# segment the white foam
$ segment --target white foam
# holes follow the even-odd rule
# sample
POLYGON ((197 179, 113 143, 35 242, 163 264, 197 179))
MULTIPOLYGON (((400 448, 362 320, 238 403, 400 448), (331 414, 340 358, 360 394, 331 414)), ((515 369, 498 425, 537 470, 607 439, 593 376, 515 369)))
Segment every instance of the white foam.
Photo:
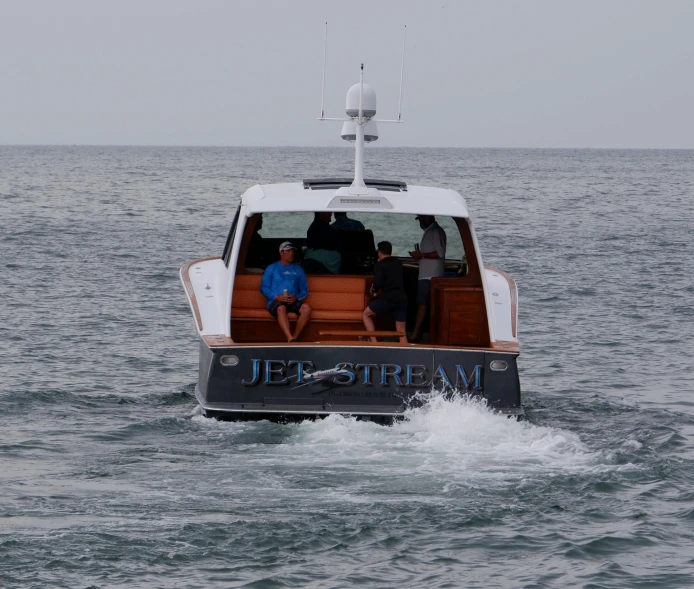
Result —
MULTIPOLYGON (((362 486, 371 490, 399 487, 417 493, 455 493, 459 489, 507 487, 535 488, 556 476, 605 472, 633 465, 617 465, 613 455, 603 451, 591 451, 574 432, 515 420, 494 412, 478 399, 461 397, 446 398, 440 394, 427 394, 428 402, 420 408, 407 410, 404 419, 390 427, 333 414, 325 419, 281 426, 267 422, 223 423, 196 416, 191 419, 203 427, 208 436, 238 443, 257 445, 255 450, 244 452, 244 460, 264 470, 273 465, 296 473, 309 472, 319 480, 340 479, 342 490, 356 500, 362 486), (261 441, 271 428, 281 428, 281 440, 268 444, 261 441)), ((268 486, 284 486, 281 472, 277 481, 268 481, 268 486)))
POLYGON ((352 466, 363 470, 380 469, 394 475, 415 472, 447 477, 471 479, 496 479, 500 482, 512 480, 520 481, 529 475, 609 469, 615 466, 609 457, 601 452, 593 452, 572 432, 555 428, 539 426, 509 418, 492 411, 481 401, 471 398, 447 399, 440 395, 430 395, 427 404, 420 408, 408 410, 405 420, 388 427, 336 415, 314 422, 305 422, 295 427, 295 433, 280 451, 289 459, 300 459, 299 451, 316 463, 335 466, 352 466))

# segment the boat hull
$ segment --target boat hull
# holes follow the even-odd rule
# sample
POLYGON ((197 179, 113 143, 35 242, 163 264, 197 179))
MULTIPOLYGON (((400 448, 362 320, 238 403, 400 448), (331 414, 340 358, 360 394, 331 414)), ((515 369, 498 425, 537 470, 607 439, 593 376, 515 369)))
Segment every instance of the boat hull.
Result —
POLYGON ((465 394, 484 398, 491 409, 511 415, 522 415, 520 387, 517 366, 517 353, 484 350, 425 347, 345 346, 315 345, 210 347, 201 339, 199 375, 196 396, 202 408, 208 416, 232 419, 261 419, 282 420, 329 415, 335 413, 379 420, 401 416, 407 408, 421 404, 431 390, 441 390, 451 394, 465 394))

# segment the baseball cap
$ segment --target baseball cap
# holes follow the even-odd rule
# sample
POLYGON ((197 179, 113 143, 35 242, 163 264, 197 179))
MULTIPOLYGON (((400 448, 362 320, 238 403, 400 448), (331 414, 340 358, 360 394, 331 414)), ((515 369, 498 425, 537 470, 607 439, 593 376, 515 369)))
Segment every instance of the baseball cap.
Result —
POLYGON ((279 251, 287 250, 292 249, 296 249, 296 247, 289 241, 284 241, 279 247, 279 251))

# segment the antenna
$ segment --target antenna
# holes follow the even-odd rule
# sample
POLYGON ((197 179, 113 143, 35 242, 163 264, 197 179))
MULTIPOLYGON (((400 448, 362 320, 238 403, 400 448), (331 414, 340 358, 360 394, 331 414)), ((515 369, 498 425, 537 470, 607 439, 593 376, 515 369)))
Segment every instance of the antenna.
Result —
POLYGON ((327 54, 327 40, 328 24, 326 20, 325 25, 325 29, 324 52, 323 71, 322 76, 321 101, 320 118, 322 119, 324 116, 324 98, 325 78, 325 74, 327 54))
POLYGON ((401 110, 402 98, 403 79, 404 69, 405 48, 406 40, 406 25, 404 26, 403 43, 402 58, 401 65, 400 88, 398 110, 398 121, 401 121, 401 116, 402 108, 401 110))
POLYGON ((361 124, 363 121, 363 79, 364 65, 362 62, 360 69, 360 86, 359 103, 358 122, 361 124))
POLYGON ((402 93, 403 89, 404 69, 405 56, 406 38, 407 27, 405 26, 404 27, 401 66, 400 85, 398 107, 398 112, 397 119, 390 120, 382 119, 372 119, 376 122, 383 123, 403 123, 402 116, 402 93))
POLYGON ((341 118, 328 118, 324 116, 324 98, 325 80, 325 76, 327 57, 327 45, 328 27, 328 23, 326 20, 325 25, 324 54, 322 77, 321 98, 321 102, 320 115, 317 120, 326 121, 341 121, 343 122, 347 119, 341 118))
POLYGON ((327 21, 325 27, 324 54, 322 78, 320 120, 342 121, 343 125, 341 133, 342 139, 355 142, 355 170, 353 182, 350 187, 344 187, 337 190, 337 195, 369 194, 373 193, 378 194, 378 189, 365 186, 364 178, 364 146, 366 142, 371 142, 378 139, 378 133, 377 122, 392 123, 402 123, 402 96, 404 73, 404 64, 406 40, 406 26, 404 27, 401 65, 399 98, 397 119, 391 120, 383 120, 375 119, 377 103, 375 90, 369 85, 364 83, 364 64, 360 63, 360 74, 359 83, 350 87, 347 93, 345 112, 348 118, 335 118, 325 117, 324 104, 325 76, 327 57, 327 21))
POLYGON ((352 183, 351 188, 356 190, 366 187, 363 177, 364 157, 364 132, 363 99, 364 83, 363 79, 364 71, 364 64, 362 63, 360 69, 360 85, 359 92, 358 113, 357 122, 355 130, 355 175, 352 183))

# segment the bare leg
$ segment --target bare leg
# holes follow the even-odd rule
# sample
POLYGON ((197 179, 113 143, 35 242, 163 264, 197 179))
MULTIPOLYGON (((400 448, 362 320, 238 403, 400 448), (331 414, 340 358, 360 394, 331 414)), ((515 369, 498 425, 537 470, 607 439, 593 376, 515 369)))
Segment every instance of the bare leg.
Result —
POLYGON ((277 317, 278 323, 287 338, 287 341, 291 340, 292 338, 289 321, 287 314, 286 306, 280 305, 277 309, 277 317))
MULTIPOLYGON (((399 322, 395 321, 396 330, 405 334, 406 332, 406 322, 399 322)), ((408 343, 408 341, 406 335, 404 335, 400 337, 400 343, 408 343)))
POLYGON ((426 317, 427 309, 427 305, 418 305, 415 326, 412 333, 411 339, 416 340, 421 338, 421 334, 422 326, 426 317))
MULTIPOLYGON (((368 306, 364 309, 362 317, 365 326, 367 331, 375 331, 375 326, 372 318, 375 314, 368 306)), ((377 342, 377 337, 371 337, 371 342, 377 342)))
POLYGON ((296 326, 295 333, 292 339, 298 340, 300 334, 304 328, 309 322, 312 309, 306 302, 300 306, 300 311, 296 326))

